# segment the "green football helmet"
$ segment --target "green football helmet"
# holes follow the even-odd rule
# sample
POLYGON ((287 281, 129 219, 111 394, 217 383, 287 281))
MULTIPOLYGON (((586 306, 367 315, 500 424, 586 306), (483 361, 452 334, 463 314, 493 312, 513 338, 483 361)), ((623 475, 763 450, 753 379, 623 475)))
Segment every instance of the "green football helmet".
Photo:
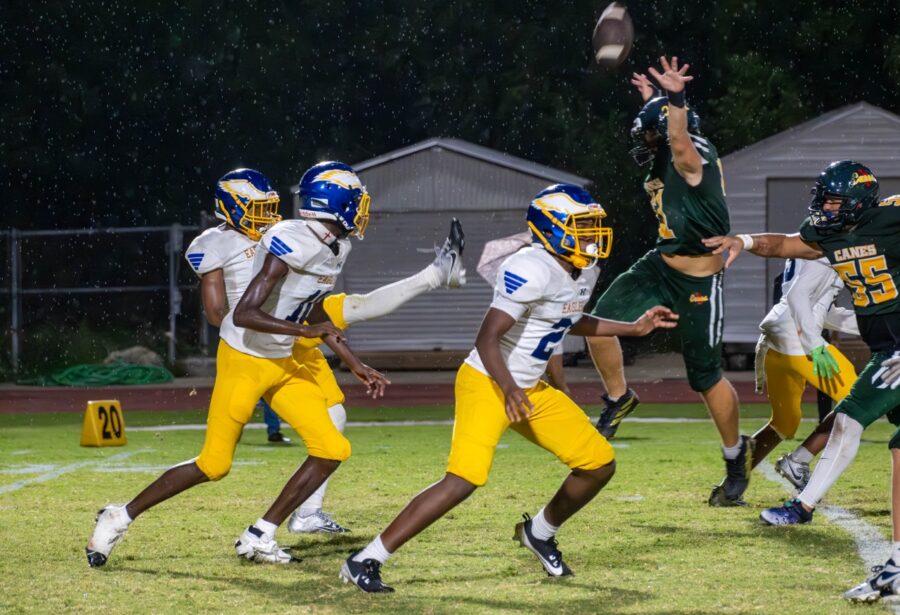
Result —
POLYGON ((864 210, 876 206, 878 202, 879 185, 874 173, 866 166, 856 162, 844 160, 831 163, 820 175, 811 191, 812 197, 809 209, 810 224, 819 229, 839 230, 856 224, 864 210), (826 211, 824 207, 827 200, 840 200, 839 210, 826 211))
MULTIPOLYGON (((667 141, 667 127, 669 106, 667 96, 658 96, 648 101, 635 118, 631 131, 632 147, 629 152, 637 164, 641 166, 648 164, 655 158, 655 149, 667 141), (655 143, 648 143, 644 135, 651 131, 655 131, 658 137, 655 143)), ((700 119, 696 112, 687 104, 687 132, 694 134, 700 134, 700 119)))

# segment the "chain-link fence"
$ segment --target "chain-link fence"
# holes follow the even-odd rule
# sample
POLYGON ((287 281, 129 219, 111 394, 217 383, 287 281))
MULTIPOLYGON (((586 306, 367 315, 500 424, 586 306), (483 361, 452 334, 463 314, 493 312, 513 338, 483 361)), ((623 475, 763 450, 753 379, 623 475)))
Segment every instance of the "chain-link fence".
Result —
POLYGON ((10 351, 0 367, 14 377, 42 372, 78 360, 102 358, 103 353, 137 344, 147 345, 164 356, 171 367, 183 348, 202 348, 209 343, 200 313, 196 279, 187 266, 182 267, 184 249, 200 228, 176 224, 171 226, 57 230, 9 230, 0 234, 2 249, 9 265, 0 272, 0 291, 7 299, 0 304, 3 318, 9 325, 3 340, 4 355, 10 351))

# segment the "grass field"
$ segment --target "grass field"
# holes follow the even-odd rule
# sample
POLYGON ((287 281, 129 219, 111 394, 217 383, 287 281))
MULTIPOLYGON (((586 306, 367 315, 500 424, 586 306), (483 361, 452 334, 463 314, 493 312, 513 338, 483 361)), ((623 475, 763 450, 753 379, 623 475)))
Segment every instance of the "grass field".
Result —
MULTIPOLYGON (((82 416, 74 414, 0 415, 0 533, 6 553, 0 564, 0 612, 223 613, 308 612, 341 613, 551 612, 556 613, 857 613, 866 608, 845 604, 839 595, 868 574, 850 535, 818 516, 810 526, 768 529, 756 521, 760 508, 778 503, 789 494, 757 471, 748 493, 749 509, 710 509, 704 501, 722 471, 717 434, 711 423, 624 424, 616 441, 618 473, 606 490, 559 532, 560 547, 577 576, 564 580, 548 579, 532 555, 509 540, 522 512, 534 513, 549 498, 565 474, 564 466, 511 431, 498 449, 490 482, 469 500, 401 550, 382 570, 386 581, 397 588, 396 594, 371 596, 338 582, 338 568, 348 552, 367 543, 415 493, 442 475, 450 440, 450 426, 349 427, 354 453, 333 478, 325 508, 354 532, 340 536, 294 536, 280 529, 278 539, 303 561, 283 567, 243 564, 231 546, 244 527, 260 516, 304 455, 303 446, 275 447, 264 444, 264 430, 245 431, 232 473, 221 483, 202 485, 141 516, 103 569, 88 569, 83 550, 97 509, 109 502, 125 502, 167 467, 197 454, 203 431, 131 431, 125 448, 88 449, 77 446, 82 416)), ((829 496, 829 501, 859 515, 889 539, 889 425, 880 421, 869 429, 857 460, 829 496)), ((351 411, 350 421, 450 418, 448 407, 351 411)), ((127 426, 202 422, 202 413, 128 413, 127 426)), ((641 416, 704 416, 698 406, 655 406, 643 405, 641 416)), ((744 431, 757 428, 766 409, 749 405, 744 431)))

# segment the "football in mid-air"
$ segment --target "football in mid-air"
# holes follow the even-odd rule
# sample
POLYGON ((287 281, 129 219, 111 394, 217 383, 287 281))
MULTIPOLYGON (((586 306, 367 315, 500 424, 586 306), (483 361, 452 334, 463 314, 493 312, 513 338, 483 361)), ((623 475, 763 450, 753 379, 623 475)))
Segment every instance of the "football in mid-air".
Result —
POLYGON ((619 66, 627 57, 631 50, 634 38, 634 32, 633 23, 625 6, 617 2, 612 2, 602 13, 593 31, 592 42, 594 58, 597 64, 605 68, 613 68, 619 66))

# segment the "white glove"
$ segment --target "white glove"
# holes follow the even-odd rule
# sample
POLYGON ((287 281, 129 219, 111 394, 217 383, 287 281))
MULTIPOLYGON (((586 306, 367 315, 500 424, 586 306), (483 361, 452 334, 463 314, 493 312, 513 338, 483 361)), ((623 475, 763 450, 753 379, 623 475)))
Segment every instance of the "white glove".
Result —
POLYGON ((900 386, 900 357, 895 353, 894 355, 882 362, 881 366, 885 371, 882 372, 881 377, 882 382, 887 385, 893 390, 900 386))

